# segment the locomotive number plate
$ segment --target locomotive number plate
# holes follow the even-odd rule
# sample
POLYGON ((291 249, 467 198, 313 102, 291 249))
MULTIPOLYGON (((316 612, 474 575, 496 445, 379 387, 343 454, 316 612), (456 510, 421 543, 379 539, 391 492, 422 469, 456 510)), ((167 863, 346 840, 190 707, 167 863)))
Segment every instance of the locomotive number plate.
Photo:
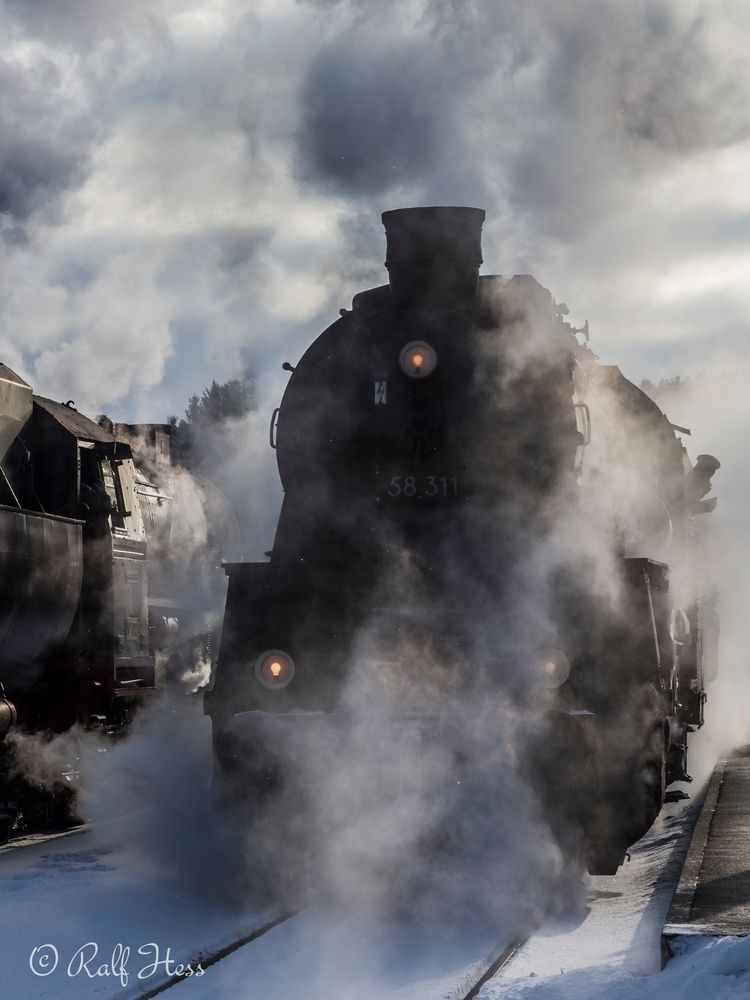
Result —
POLYGON ((378 491, 380 499, 390 498, 395 499, 418 499, 425 498, 434 500, 459 498, 462 494, 460 480, 457 475, 438 475, 412 474, 388 475, 381 472, 378 476, 378 491))

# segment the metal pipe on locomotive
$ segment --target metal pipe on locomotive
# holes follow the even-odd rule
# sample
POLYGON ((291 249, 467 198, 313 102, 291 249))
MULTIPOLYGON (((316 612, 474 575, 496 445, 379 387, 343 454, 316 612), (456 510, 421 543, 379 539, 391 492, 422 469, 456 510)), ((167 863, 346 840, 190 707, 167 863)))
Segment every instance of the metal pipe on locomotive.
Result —
POLYGON ((399 651, 404 634, 442 663, 446 688, 499 697, 524 670, 543 686, 541 739, 531 751, 543 783, 564 784, 592 873, 614 873, 631 845, 653 824, 670 782, 686 779, 687 733, 702 724, 706 682, 716 671, 718 632, 715 597, 702 566, 700 519, 716 502, 703 500, 719 463, 709 455, 692 464, 673 425, 652 401, 613 366, 600 365, 544 288, 530 276, 480 276, 482 209, 439 207, 385 212, 389 284, 356 294, 349 309, 313 342, 294 369, 270 431, 285 495, 269 562, 227 564, 229 586, 218 666, 204 707, 213 720, 217 783, 234 799, 254 800, 260 810, 286 780, 280 750, 304 730, 337 723, 359 636, 367 629, 380 652, 371 661, 372 673, 397 675, 391 723, 408 700, 428 706, 430 694, 419 679, 419 664, 399 651), (524 593, 523 600, 544 606, 539 619, 519 613, 520 581, 529 580, 531 557, 543 540, 569 535, 569 550, 543 578, 543 593, 524 593), (596 530, 607 548, 600 561, 586 538, 596 530))

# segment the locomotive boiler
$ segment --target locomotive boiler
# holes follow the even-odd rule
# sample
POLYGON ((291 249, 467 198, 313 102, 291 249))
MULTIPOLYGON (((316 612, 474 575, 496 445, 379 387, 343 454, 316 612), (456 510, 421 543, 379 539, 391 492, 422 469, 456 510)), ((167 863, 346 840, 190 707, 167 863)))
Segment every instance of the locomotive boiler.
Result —
POLYGON ((366 679, 366 703, 384 714, 383 741, 400 721, 436 718, 450 705, 489 705, 510 699, 529 721, 525 757, 551 814, 579 833, 590 871, 614 874, 631 844, 646 832, 661 808, 668 783, 686 779, 687 733, 702 724, 706 681, 716 672, 717 622, 714 593, 703 567, 701 519, 716 502, 704 499, 719 463, 708 455, 691 464, 677 429, 651 400, 612 366, 601 365, 545 288, 529 276, 480 275, 483 210, 439 206, 385 212, 388 284, 359 293, 295 365, 270 430, 285 497, 268 562, 227 564, 229 582, 220 657, 204 707, 213 720, 217 785, 234 802, 250 802, 260 811, 293 779, 289 762, 300 735, 345 725, 353 674, 366 679))

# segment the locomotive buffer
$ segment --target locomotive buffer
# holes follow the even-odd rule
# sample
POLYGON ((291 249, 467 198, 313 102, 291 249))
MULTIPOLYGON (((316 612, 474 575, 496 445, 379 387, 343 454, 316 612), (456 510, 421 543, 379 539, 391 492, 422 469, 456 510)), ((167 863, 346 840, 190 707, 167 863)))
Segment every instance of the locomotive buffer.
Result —
POLYGON ((663 932, 665 942, 670 951, 678 950, 680 938, 699 936, 750 935, 750 746, 745 746, 719 761, 711 778, 701 812, 695 827, 682 872, 663 932))

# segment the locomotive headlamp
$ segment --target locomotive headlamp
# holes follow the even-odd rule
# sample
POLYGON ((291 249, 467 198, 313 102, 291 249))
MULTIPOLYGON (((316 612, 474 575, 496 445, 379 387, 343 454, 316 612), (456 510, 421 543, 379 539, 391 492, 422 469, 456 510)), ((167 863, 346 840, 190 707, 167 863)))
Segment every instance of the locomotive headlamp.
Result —
POLYGON ((560 687, 568 678, 570 674, 570 663, 565 653, 560 650, 551 647, 547 647, 538 651, 535 657, 535 664, 542 677, 543 682, 550 688, 560 687))
POLYGON ((294 677, 295 671, 295 665, 291 656, 284 651, 272 649, 264 652, 255 660, 255 675, 260 684, 269 689, 280 689, 286 687, 294 677))
POLYGON ((412 341, 405 346, 400 353, 399 362, 402 371, 411 378, 422 378, 432 374, 437 364, 437 356, 435 351, 430 345, 423 341, 412 341))

